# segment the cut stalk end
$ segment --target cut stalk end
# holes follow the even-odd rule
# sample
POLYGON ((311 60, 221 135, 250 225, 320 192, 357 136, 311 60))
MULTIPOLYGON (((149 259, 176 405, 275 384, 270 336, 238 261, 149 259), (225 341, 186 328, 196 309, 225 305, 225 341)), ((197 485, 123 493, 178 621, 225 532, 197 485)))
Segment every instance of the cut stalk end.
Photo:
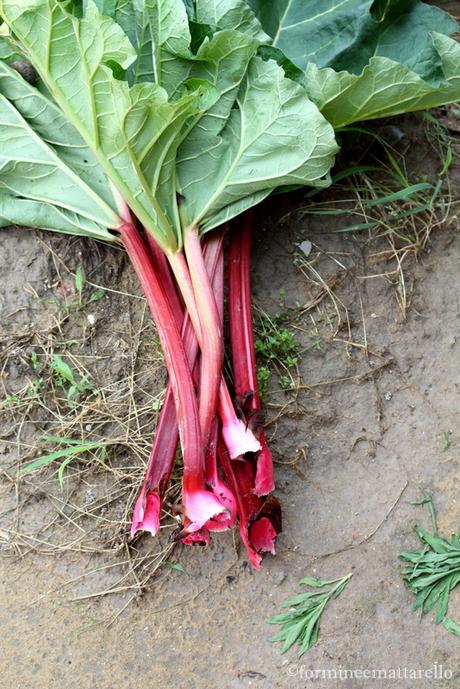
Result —
POLYGON ((225 422, 222 429, 222 433, 227 450, 231 459, 237 459, 247 453, 251 452, 255 453, 261 450, 261 445, 252 432, 245 424, 244 422, 236 417, 225 422))
POLYGON ((142 489, 136 501, 134 508, 130 533, 131 537, 140 531, 144 531, 149 532, 153 537, 157 534, 160 528, 160 523, 161 503, 160 496, 155 492, 142 489))

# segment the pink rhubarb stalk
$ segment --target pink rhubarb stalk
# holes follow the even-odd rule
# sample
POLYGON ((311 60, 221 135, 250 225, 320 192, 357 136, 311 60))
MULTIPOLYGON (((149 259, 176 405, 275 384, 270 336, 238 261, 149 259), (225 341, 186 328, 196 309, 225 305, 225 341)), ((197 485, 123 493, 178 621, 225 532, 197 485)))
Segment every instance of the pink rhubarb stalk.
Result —
MULTIPOLYGON (((144 479, 142 483, 134 506, 130 533, 132 537, 139 531, 146 531, 154 535, 158 533, 160 526, 161 509, 165 492, 168 485, 174 464, 179 438, 174 397, 172 386, 169 382, 157 427, 144 479)), ((187 322, 190 330, 190 322, 186 317, 183 328, 182 325, 184 319, 182 306, 179 300, 166 258, 164 254, 151 235, 147 232, 145 237, 149 250, 152 266, 161 282, 164 288, 178 328, 182 328, 182 338, 187 355, 190 368, 193 367, 198 349, 195 339, 195 351, 191 361, 192 349, 186 345, 190 344, 190 332, 187 339, 187 322)))
POLYGON ((223 337, 212 287, 203 257, 198 230, 194 227, 189 227, 184 232, 184 249, 187 260, 188 274, 185 269, 184 263, 180 254, 169 257, 170 263, 195 328, 201 351, 201 366, 199 400, 199 416, 203 447, 206 448, 210 435, 212 422, 214 417, 223 365, 223 337))
MULTIPOLYGON (((218 408, 219 415, 222 423, 222 434, 226 447, 231 459, 243 458, 244 455, 249 452, 257 452, 261 450, 261 446, 251 430, 236 414, 226 381, 222 378, 219 391, 218 408)), ((212 283, 221 325, 223 328, 224 314, 224 262, 223 247, 221 247, 220 253, 220 257, 215 276, 212 283)))
POLYGON ((219 498, 222 503, 228 509, 228 514, 222 514, 212 518, 207 522, 206 527, 209 531, 224 531, 233 527, 236 523, 237 511, 236 499, 231 489, 227 486, 219 475, 217 458, 219 435, 219 424, 216 417, 212 423, 210 439, 207 449, 205 460, 206 467, 205 471, 206 479, 206 483, 219 498))
MULTIPOLYGON (((280 516, 281 512, 279 504, 275 498, 264 500, 254 494, 254 470, 252 461, 236 462, 230 461, 229 454, 222 437, 217 443, 217 449, 219 460, 226 477, 230 492, 234 497, 239 523, 240 534, 252 564, 257 570, 260 566, 261 560, 261 552, 268 552, 275 553, 275 547, 276 537, 281 528, 280 516)), ((221 255, 213 282, 213 286, 220 319, 223 325, 224 299, 224 271, 223 252, 221 255)), ((212 459, 215 463, 212 468, 218 477, 216 450, 216 445, 212 442, 213 455, 212 459)), ((214 423, 212 439, 216 440, 217 423, 214 423)))
MULTIPOLYGON (((169 383, 157 428, 144 479, 134 506, 131 528, 131 535, 143 530, 155 535, 159 531, 161 510, 163 499, 173 468, 179 437, 173 393, 171 383, 169 383)), ((189 315, 184 315, 175 284, 172 278, 168 262, 152 237, 147 234, 146 238, 150 249, 152 265, 164 289, 175 316, 176 324, 182 323, 181 335, 191 371, 194 367, 198 356, 199 347, 189 315)), ((211 278, 214 279, 218 263, 222 257, 223 232, 211 234, 204 248, 206 265, 211 278)), ((210 542, 203 529, 183 538, 183 542, 210 542)))
POLYGON ((237 417, 233 405, 226 383, 222 381, 220 387, 218 406, 219 415, 222 421, 222 435, 231 459, 243 459, 244 455, 249 452, 253 453, 261 451, 261 444, 247 424, 242 420, 237 417))
MULTIPOLYGON (((197 336, 202 354, 202 374, 203 378, 200 389, 200 419, 203 438, 207 433, 215 413, 216 399, 213 395, 218 394, 217 404, 218 412, 222 422, 224 438, 232 458, 237 458, 248 452, 256 452, 261 450, 261 445, 250 428, 237 416, 225 381, 222 375, 223 352, 222 340, 217 348, 219 352, 217 361, 216 348, 213 343, 216 329, 222 339, 222 327, 217 308, 214 285, 209 284, 204 291, 208 297, 200 298, 202 308, 198 308, 196 293, 199 283, 193 284, 192 271, 186 263, 182 254, 177 254, 170 259, 172 269, 180 289, 197 336), (217 365, 219 362, 220 380, 217 391, 210 392, 210 388, 215 386, 217 365), (216 313, 219 320, 216 326, 216 313), (211 408, 211 398, 214 404, 211 408), (209 308, 205 307, 207 301, 209 308), (211 362, 207 367, 206 362, 211 362)), ((202 275, 203 266, 210 277, 209 262, 216 251, 223 252, 222 243, 223 234, 216 232, 206 238, 205 247, 206 260, 202 260, 201 249, 196 246, 199 242, 198 233, 192 229, 187 231, 194 233, 188 242, 188 258, 198 266, 197 272, 204 286, 205 281, 202 275), (222 245, 219 250, 218 243, 222 245)))
POLYGON ((164 253, 159 246, 152 235, 148 231, 144 231, 145 240, 146 240, 154 269, 163 286, 164 291, 170 304, 179 331, 181 331, 184 321, 184 308, 181 302, 179 294, 170 269, 169 263, 164 253))
POLYGON ((229 252, 229 323, 235 393, 237 398, 243 401, 243 411, 247 413, 248 424, 254 431, 261 444, 261 449, 258 456, 254 490, 257 496, 268 495, 275 488, 273 462, 260 421, 262 414, 258 387, 252 323, 251 289, 250 280, 250 261, 252 212, 246 212, 242 226, 234 228, 230 237, 229 252))
POLYGON ((187 531, 197 531, 210 519, 226 510, 217 497, 205 489, 204 464, 204 456, 195 391, 186 354, 176 321, 161 281, 153 268, 150 255, 138 231, 132 222, 127 222, 119 228, 121 238, 143 288, 151 312, 158 329, 172 388, 179 428, 179 434, 182 448, 184 465, 183 480, 183 499, 184 521, 187 531))

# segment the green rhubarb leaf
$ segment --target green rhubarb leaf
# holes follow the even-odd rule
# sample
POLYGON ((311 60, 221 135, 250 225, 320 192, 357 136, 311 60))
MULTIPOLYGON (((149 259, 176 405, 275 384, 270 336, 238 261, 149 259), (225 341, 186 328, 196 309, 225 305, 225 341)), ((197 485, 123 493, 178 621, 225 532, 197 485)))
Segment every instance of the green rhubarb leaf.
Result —
POLYGON ((106 229, 116 227, 120 222, 115 210, 116 206, 106 176, 91 152, 84 144, 75 128, 69 123, 55 104, 4 63, 0 61, 0 136, 2 140, 0 159, 0 227, 15 225, 39 228, 85 236, 104 241, 112 242, 116 237, 106 229))
POLYGON ((17 51, 13 45, 4 37, 0 37, 0 60, 9 64, 14 61, 24 59, 23 55, 17 51))
POLYGON ((128 69, 132 82, 154 82, 165 88, 170 95, 176 95, 179 86, 186 78, 192 68, 191 61, 195 59, 194 55, 206 37, 211 38, 216 31, 224 29, 236 30, 247 34, 260 41, 269 40, 256 17, 244 0, 198 0, 187 7, 182 0, 146 0, 141 3, 137 0, 118 0, 111 4, 110 11, 105 13, 114 18, 126 33, 137 52, 135 63, 128 69), (189 26, 187 10, 191 13, 192 19, 189 26))
POLYGON ((89 2, 84 19, 79 19, 65 11, 57 0, 0 0, 0 13, 26 50, 50 92, 69 120, 76 128, 121 196, 138 218, 167 251, 176 250, 181 240, 177 230, 177 214, 174 182, 170 165, 163 162, 173 160, 184 123, 191 115, 199 111, 200 94, 194 93, 185 96, 173 104, 168 102, 165 90, 154 84, 139 84, 130 88, 127 83, 116 79, 107 64, 112 61, 126 70, 136 58, 136 53, 120 26, 110 18, 101 16, 93 2, 89 2))
POLYGON ((432 41, 439 58, 444 78, 441 84, 437 86, 425 81, 417 74, 404 65, 386 58, 374 57, 359 76, 346 72, 336 72, 331 68, 319 69, 312 63, 307 67, 305 85, 309 96, 336 129, 357 121, 362 121, 440 106, 460 99, 460 46, 455 40, 433 32, 432 41))
POLYGON ((105 208, 101 200, 61 159, 50 146, 45 143, 4 96, 0 94, 0 189, 20 198, 27 197, 32 200, 47 202, 83 216, 104 226, 115 227, 120 223, 116 214, 111 208, 105 208))
POLYGON ((305 75, 303 71, 291 62, 280 49, 270 45, 261 45, 258 50, 258 55, 265 60, 275 60, 278 65, 282 67, 284 72, 287 77, 299 83, 303 84, 305 75))
POLYGON ((234 104, 227 119, 220 122, 217 116, 213 127, 207 125, 214 112, 204 117, 187 138, 179 151, 177 168, 179 180, 179 189, 185 200, 186 214, 190 222, 201 224, 203 231, 209 230, 250 207, 270 194, 275 188, 294 185, 323 185, 328 183, 327 176, 337 150, 333 129, 308 99, 303 88, 285 77, 282 69, 274 62, 255 57, 251 62, 234 104))
POLYGON ((174 93, 185 77, 187 70, 186 60, 192 58, 190 47, 191 40, 186 9, 182 0, 126 0, 113 0, 99 3, 101 13, 111 17, 121 26, 137 52, 135 60, 128 70, 128 77, 131 83, 152 82, 159 84, 170 94, 174 93))
MULTIPOLYGON (((106 16, 113 17, 113 15, 116 10, 117 5, 120 4, 118 0, 94 0, 94 3, 98 9, 100 13, 106 16)), ((83 8, 85 12, 88 5, 88 0, 83 0, 83 8)))
POLYGON ((249 4, 255 9, 263 27, 272 38, 272 44, 281 49, 292 62, 304 70, 311 61, 320 68, 330 67, 338 71, 345 70, 358 75, 373 56, 385 57, 404 64, 425 79, 439 81, 442 76, 439 71, 438 57, 432 45, 430 32, 435 31, 449 35, 456 31, 457 24, 447 13, 418 1, 381 2, 376 5, 370 0, 279 0, 269 3, 265 0, 250 0, 249 4))
POLYGON ((193 21, 195 17, 195 15, 194 0, 182 0, 184 5, 186 8, 187 15, 189 19, 189 20, 193 21))
POLYGON ((283 66, 288 76, 299 81, 299 73, 293 69, 292 65, 305 72, 305 83, 308 94, 336 129, 355 122, 433 107, 458 100, 460 93, 458 78, 460 48, 456 42, 447 37, 457 29, 457 24, 446 12, 418 1, 374 0, 316 0, 306 3, 301 0, 276 0, 272 4, 262 0, 249 0, 264 28, 272 38, 272 47, 281 51, 285 58, 262 51, 264 57, 273 57, 283 66))
POLYGON ((27 82, 14 70, 0 61, 0 111, 3 115, 0 135, 4 141, 1 153, 1 186, 7 185, 5 174, 9 168, 10 191, 15 190, 19 195, 51 202, 74 211, 107 227, 116 227, 120 221, 116 212, 116 203, 103 170, 76 130, 52 101, 27 82), (19 151, 25 155, 18 161, 19 151), (43 167, 45 157, 47 168, 43 167))
POLYGON ((26 198, 19 198, 0 188, 0 228, 7 227, 13 225, 49 230, 72 235, 84 236, 102 241, 113 242, 116 238, 108 230, 94 222, 77 214, 60 207, 43 202, 31 200, 26 198))
POLYGON ((251 37, 238 32, 228 30, 216 33, 211 39, 203 44, 196 55, 196 59, 189 64, 189 78, 194 79, 200 79, 210 83, 219 95, 217 102, 200 118, 199 127, 196 127, 192 135, 193 141, 200 140, 206 140, 211 135, 218 134, 230 116, 250 61, 257 49, 259 43, 251 37))
POLYGON ((370 10, 372 15, 374 19, 380 22, 384 20, 389 12, 394 9, 398 10, 397 9, 399 4, 400 4, 401 0, 374 0, 370 10))
POLYGON ((195 21, 200 24, 208 25, 215 29, 230 29, 239 31, 245 33, 262 42, 266 42, 271 39, 263 30, 259 21, 252 10, 244 0, 195 0, 195 21))

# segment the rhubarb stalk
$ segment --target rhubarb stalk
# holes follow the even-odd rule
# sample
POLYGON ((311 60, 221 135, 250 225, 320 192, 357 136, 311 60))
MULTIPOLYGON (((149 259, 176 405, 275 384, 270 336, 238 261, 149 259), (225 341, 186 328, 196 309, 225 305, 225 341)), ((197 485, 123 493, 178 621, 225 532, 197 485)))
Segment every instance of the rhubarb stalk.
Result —
MULTIPOLYGON (((197 231, 192 228, 187 231, 188 240, 185 245, 188 261, 188 266, 181 253, 170 257, 171 266, 193 324, 199 342, 202 355, 201 371, 203 376, 200 388, 200 419, 203 439, 209 438, 209 430, 215 413, 216 395, 218 412, 222 421, 224 438, 231 457, 235 459, 247 453, 261 451, 261 445, 250 428, 237 417, 227 386, 222 374, 223 357, 222 336, 222 327, 216 303, 215 293, 210 281, 208 260, 204 261, 197 231), (215 386, 218 367, 220 372, 220 381, 216 391, 215 386), (217 347, 215 341, 216 331, 221 341, 217 347), (208 277, 203 277, 203 267, 208 277), (193 284, 192 274, 197 275, 193 284), (200 292, 200 283, 204 288, 200 292), (192 270, 190 263, 195 266, 192 270)), ((205 241, 206 251, 211 251, 213 243, 218 243, 219 233, 215 233, 205 241)))
POLYGON ((211 427, 215 412, 223 364, 223 337, 212 287, 204 262, 198 230, 194 227, 188 227, 184 233, 184 248, 187 261, 188 274, 181 254, 175 254, 169 257, 170 263, 196 331, 201 350, 201 381, 199 395, 199 415, 203 447, 206 448, 210 435, 211 427))
MULTIPOLYGON (((167 389, 145 475, 134 506, 131 528, 131 536, 144 529, 154 535, 159 531, 162 501, 173 467, 179 438, 174 399, 171 383, 168 383, 167 389)), ((152 265, 162 285, 175 316, 176 324, 182 322, 181 336, 187 356, 190 370, 194 368, 199 349, 197 339, 188 313, 184 316, 175 284, 171 276, 168 263, 163 254, 151 236, 147 232, 146 237, 150 249, 152 265)), ((216 232, 209 236, 204 248, 205 261, 210 278, 214 279, 218 264, 222 263, 223 232, 216 232)), ((183 538, 184 542, 210 542, 201 530, 183 538)), ((214 491, 216 480, 210 483, 206 474, 206 482, 214 491)), ((225 501, 228 507, 229 498, 225 501)))
POLYGON ((184 463, 183 482, 183 495, 184 523, 186 531, 197 531, 211 518, 226 510, 217 497, 205 489, 204 464, 204 454, 195 392, 187 358, 173 312, 162 285, 152 265, 148 251, 138 231, 132 222, 127 222, 119 228, 121 238, 143 288, 153 318, 157 326, 171 383, 175 404, 184 463))
POLYGON ((229 320, 235 393, 248 417, 248 425, 252 428, 262 447, 258 456, 254 490, 257 495, 261 496, 269 494, 275 488, 274 479, 273 462, 260 421, 262 414, 258 387, 252 321, 250 273, 250 263, 252 214, 249 210, 245 215, 242 225, 233 229, 229 247, 229 320))
MULTIPOLYGON (((276 538, 281 529, 281 509, 278 500, 272 496, 264 499, 255 494, 254 487, 255 483, 254 454, 249 460, 232 462, 229 454, 227 441, 222 442, 224 433, 218 444, 217 448, 219 462, 224 472, 227 483, 235 499, 240 535, 252 565, 256 569, 260 568, 262 552, 270 552, 275 555, 275 546, 276 538)), ((224 296, 223 275, 223 260, 218 266, 213 284, 214 291, 221 321, 223 324, 223 300, 224 296)))

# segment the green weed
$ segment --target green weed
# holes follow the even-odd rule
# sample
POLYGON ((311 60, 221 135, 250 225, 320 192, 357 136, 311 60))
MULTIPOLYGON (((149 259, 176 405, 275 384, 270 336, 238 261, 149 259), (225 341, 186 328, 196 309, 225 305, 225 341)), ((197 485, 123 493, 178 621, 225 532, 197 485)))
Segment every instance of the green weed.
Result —
POLYGON ((258 371, 258 379, 260 391, 262 395, 268 390, 272 367, 284 369, 285 373, 279 374, 279 383, 284 390, 292 386, 292 378, 287 374, 290 369, 294 369, 298 364, 300 344, 290 327, 290 318, 288 312, 284 311, 271 316, 262 311, 255 325, 256 338, 255 343, 255 351, 260 364, 258 371))

